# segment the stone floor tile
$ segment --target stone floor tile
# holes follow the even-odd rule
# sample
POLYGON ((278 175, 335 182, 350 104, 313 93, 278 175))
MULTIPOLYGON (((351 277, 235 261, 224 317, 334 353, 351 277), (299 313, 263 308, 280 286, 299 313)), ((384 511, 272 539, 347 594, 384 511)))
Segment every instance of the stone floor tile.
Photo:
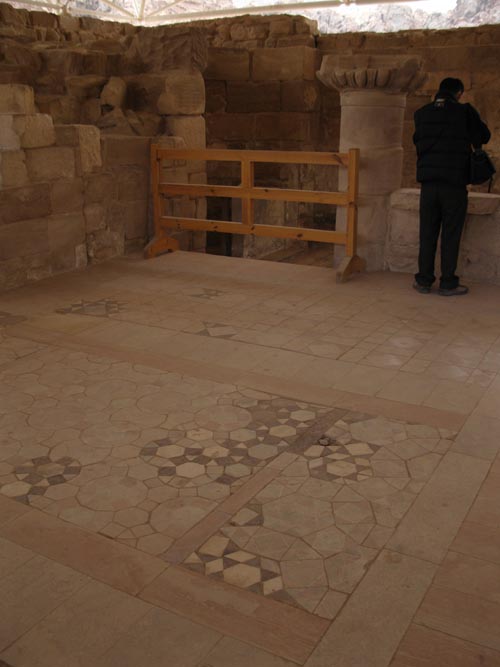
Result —
POLYGON ((477 644, 500 651, 500 634, 498 630, 498 620, 500 616, 500 604, 486 600, 478 596, 432 585, 427 593, 415 618, 416 623, 477 644))
POLYGON ((470 415, 456 438, 450 450, 473 456, 492 461, 500 450, 500 419, 498 419, 498 413, 494 416, 490 417, 479 413, 476 411, 470 415))
POLYGON ((439 660, 439 667, 498 667, 500 663, 500 653, 485 647, 458 639, 449 635, 416 624, 412 624, 400 645, 390 667, 436 667, 436 661, 439 660))
POLYGON ((96 535, 41 512, 31 511, 16 521, 0 528, 0 536, 5 538, 105 583, 130 593, 135 594, 167 567, 165 563, 145 553, 139 552, 112 541, 105 537, 96 535))
POLYGON ((473 384, 466 384, 449 380, 439 381, 432 393, 422 403, 443 410, 448 410, 468 415, 477 407, 481 404, 481 399, 485 393, 486 388, 473 384))
POLYGON ((31 551, 20 546, 6 539, 0 538, 0 579, 9 574, 28 561, 36 555, 31 551))
POLYGON ((295 667, 296 664, 271 654, 253 646, 229 637, 223 637, 200 664, 199 667, 289 667, 295 667))
POLYGON ((383 388, 377 392, 377 396, 383 398, 403 402, 409 404, 414 404, 418 405, 424 403, 426 399, 430 396, 437 385, 438 381, 426 375, 419 374, 415 375, 407 373, 399 373, 392 380, 385 384, 383 388))
POLYGON ((373 368, 365 366, 355 366, 352 370, 342 377, 334 382, 332 386, 345 391, 374 396, 396 376, 397 370, 387 369, 373 368))
POLYGON ((2 621, 0 625, 0 650, 4 649, 14 642, 65 600, 76 593, 87 584, 89 578, 69 568, 40 556, 35 556, 3 577, 0 581, 0 617, 2 621))
POLYGON ((131 628, 151 609, 150 605, 136 598, 115 590, 103 584, 90 581, 5 651, 3 657, 21 667, 68 667, 98 663, 99 656, 111 647, 123 635, 127 636, 131 628))
POLYGON ((177 667, 197 667, 220 639, 220 634, 210 629, 194 623, 191 621, 164 610, 152 608, 126 631, 121 633, 120 639, 101 658, 96 660, 95 667, 114 667, 118 665, 122 667, 136 667, 143 664, 149 667, 164 667, 167 661, 177 667))
POLYGON ((500 604, 500 563, 493 563, 456 552, 450 551, 438 570, 433 583, 440 588, 448 588, 468 594, 474 595, 500 604))
POLYGON ((401 640, 433 577, 436 567, 430 563, 384 550, 379 556, 363 580, 344 606, 307 662, 305 667, 358 667, 365 664, 369 655, 370 667, 386 667, 401 640))
POLYGON ((142 598, 160 607, 189 618, 193 621, 212 628, 217 631, 254 645, 281 657, 302 664, 307 658, 328 626, 328 621, 307 613, 299 609, 262 597, 256 598, 255 594, 191 572, 173 565, 142 592, 142 598))
POLYGON ((480 524, 466 519, 460 528, 450 548, 455 551, 499 564, 500 564, 500 528, 497 526, 493 528, 489 525, 480 524))
POLYGON ((395 533, 388 543, 387 547, 402 553, 419 557, 438 563, 443 559, 478 491, 487 473, 489 465, 487 461, 454 453, 447 453, 441 463, 398 527, 395 533))

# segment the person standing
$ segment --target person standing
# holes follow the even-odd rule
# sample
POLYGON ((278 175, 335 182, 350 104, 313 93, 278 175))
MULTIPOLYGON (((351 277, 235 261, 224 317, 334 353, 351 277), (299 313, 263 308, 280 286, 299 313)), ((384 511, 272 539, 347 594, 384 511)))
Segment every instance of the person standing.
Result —
POLYGON ((420 293, 429 294, 436 278, 434 272, 437 241, 441 230, 441 275, 438 293, 443 296, 465 295, 469 288, 460 284, 456 271, 458 260, 460 241, 466 217, 470 163, 472 147, 479 148, 490 140, 491 134, 488 128, 472 105, 459 102, 465 90, 462 80, 454 78, 445 78, 441 83, 433 102, 417 110, 414 115, 415 129, 413 139, 417 152, 417 179, 421 184, 420 207, 420 245, 418 263, 418 272, 415 276, 414 288, 420 293))

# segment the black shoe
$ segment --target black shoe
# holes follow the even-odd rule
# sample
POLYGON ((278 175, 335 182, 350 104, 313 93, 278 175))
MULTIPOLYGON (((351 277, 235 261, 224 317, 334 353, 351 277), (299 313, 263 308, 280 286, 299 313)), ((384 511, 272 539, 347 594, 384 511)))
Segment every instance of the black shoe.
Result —
POLYGON ((418 292, 422 294, 428 294, 432 291, 430 286, 425 286, 421 285, 416 282, 413 284, 413 288, 418 292))
POLYGON ((459 296, 467 294, 469 292, 469 288, 463 285, 459 285, 456 287, 451 289, 447 289, 439 288, 438 294, 442 296, 459 296))

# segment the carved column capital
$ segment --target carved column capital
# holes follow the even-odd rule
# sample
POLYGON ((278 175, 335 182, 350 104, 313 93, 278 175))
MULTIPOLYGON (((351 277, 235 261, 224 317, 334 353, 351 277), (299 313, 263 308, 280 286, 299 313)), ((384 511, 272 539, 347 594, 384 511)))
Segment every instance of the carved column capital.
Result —
POLYGON ((391 94, 404 94, 415 90, 421 86, 427 76, 421 72, 421 60, 414 58, 403 58, 390 56, 366 55, 341 56, 333 55, 327 55, 323 57, 321 67, 317 74, 318 79, 326 86, 344 92, 359 90, 367 92, 374 91, 391 94))

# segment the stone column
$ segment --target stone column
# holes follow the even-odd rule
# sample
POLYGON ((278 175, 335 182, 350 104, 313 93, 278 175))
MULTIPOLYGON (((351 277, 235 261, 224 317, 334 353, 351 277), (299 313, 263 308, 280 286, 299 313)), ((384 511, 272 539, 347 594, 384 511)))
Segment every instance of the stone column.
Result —
MULTIPOLYGON (((403 156, 402 139, 407 92, 418 87, 423 81, 418 60, 384 56, 343 56, 325 55, 317 76, 322 83, 339 91, 341 100, 340 153, 352 148, 360 148, 360 170, 358 213, 358 255, 366 260, 368 270, 379 270, 384 268, 384 256, 390 193, 401 187, 403 156)), ((346 210, 339 208, 337 212, 337 230, 345 229, 346 210)), ((347 170, 339 170, 339 191, 347 188, 347 170)), ((344 256, 344 246, 335 246, 336 263, 344 256)))

